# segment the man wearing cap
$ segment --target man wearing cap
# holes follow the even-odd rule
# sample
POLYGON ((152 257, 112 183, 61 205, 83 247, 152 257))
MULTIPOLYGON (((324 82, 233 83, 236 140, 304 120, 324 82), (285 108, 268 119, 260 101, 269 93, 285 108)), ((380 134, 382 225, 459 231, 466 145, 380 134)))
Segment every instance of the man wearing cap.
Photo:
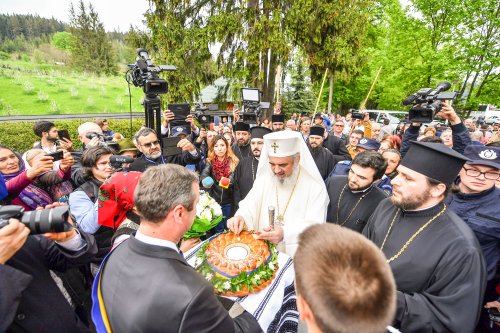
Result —
POLYGON ((251 138, 250 129, 250 125, 241 121, 235 122, 234 129, 236 142, 231 147, 237 157, 240 161, 247 157, 251 156, 250 142, 251 138))
MULTIPOLYGON (((373 151, 377 151, 380 147, 380 143, 374 139, 364 138, 360 138, 356 146, 353 151, 353 158, 359 153, 368 150, 373 151)), ((335 164, 335 167, 331 173, 331 175, 347 175, 349 172, 352 162, 352 160, 344 159, 335 164)))
POLYGON ((379 153, 372 151, 365 151, 356 155, 348 174, 348 176, 333 176, 328 178, 326 182, 327 191, 330 199, 327 214, 327 222, 338 224, 359 232, 361 232, 369 218, 379 203, 388 196, 375 185, 376 181, 382 178, 387 167, 387 163, 383 157, 379 153))
POLYGON ((325 222, 327 205, 329 201, 324 182, 300 133, 291 131, 280 131, 264 135, 264 145, 260 158, 256 177, 253 187, 245 198, 239 204, 239 208, 234 217, 228 220, 228 228, 239 235, 245 226, 248 230, 255 230, 255 238, 267 240, 278 245, 278 249, 293 257, 298 243, 298 235, 309 225, 325 222), (274 212, 274 228, 269 216, 270 211, 274 212))
POLYGON ((250 129, 251 135, 250 147, 251 147, 252 156, 245 158, 241 161, 239 163, 235 170, 233 194, 234 202, 234 207, 238 208, 239 202, 244 199, 251 189, 255 180, 260 156, 264 143, 263 136, 272 132, 270 129, 263 127, 257 126, 250 129))
POLYGON ((337 161, 335 159, 333 154, 327 148, 323 147, 323 144, 325 132, 325 128, 321 126, 311 126, 309 136, 307 140, 307 145, 315 163, 324 181, 333 169, 337 161))
MULTIPOLYGON (((474 232, 480 244, 486 263, 488 282, 484 302, 495 301, 498 297, 495 290, 496 282, 495 277, 500 256, 500 188, 495 187, 495 183, 500 177, 500 148, 470 145, 465 148, 464 155, 469 159, 460 171, 459 175, 458 192, 453 192, 446 201, 450 208, 469 225, 474 232)), ((483 309, 485 320, 481 319, 482 330, 488 329, 487 311, 483 309)))
POLYGON ((152 129, 146 127, 142 128, 136 133, 134 138, 139 150, 143 154, 130 165, 130 171, 135 171, 144 172, 147 168, 151 166, 171 163, 185 166, 189 164, 196 164, 201 159, 201 154, 190 141, 186 139, 187 131, 182 125, 178 127, 173 127, 172 130, 171 136, 176 137, 180 137, 177 147, 181 149, 180 153, 168 156, 163 156, 161 149, 160 142, 155 131, 152 129))
POLYGON ((285 128, 285 115, 283 114, 273 114, 271 118, 272 131, 274 132, 284 130, 285 128))
POLYGON ((472 231, 444 202, 448 190, 467 159, 462 155, 442 144, 414 142, 397 169, 399 174, 393 180, 393 193, 391 198, 382 201, 375 210, 363 231, 364 235, 375 243, 384 252, 393 272, 397 287, 397 308, 394 326, 404 332, 473 332, 478 319, 486 280, 485 264, 478 242, 472 231))

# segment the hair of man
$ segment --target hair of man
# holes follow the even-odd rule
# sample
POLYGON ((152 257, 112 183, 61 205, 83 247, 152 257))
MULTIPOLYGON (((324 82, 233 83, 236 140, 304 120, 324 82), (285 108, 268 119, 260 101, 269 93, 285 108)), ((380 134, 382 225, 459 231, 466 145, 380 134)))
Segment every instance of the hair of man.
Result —
POLYGON ((43 132, 49 132, 52 128, 56 127, 55 124, 49 121, 43 121, 43 120, 35 123, 34 127, 33 125, 34 134, 39 137, 41 138, 43 132))
POLYGON ((144 137, 152 133, 156 135, 157 134, 156 131, 150 128, 146 127, 142 127, 142 128, 138 130, 134 136, 134 143, 135 141, 136 145, 140 145, 140 140, 138 140, 142 137, 144 137))
POLYGON ((387 326, 391 324, 395 313, 396 289, 393 276, 385 257, 377 247, 357 232, 332 224, 318 224, 308 228, 299 235, 299 246, 294 258, 296 294, 306 302, 314 317, 314 321, 322 332, 343 333, 351 332, 378 333, 385 332, 387 326))
POLYGON ((373 151, 364 151, 357 154, 354 159, 352 163, 360 166, 364 168, 371 168, 376 171, 374 176, 375 180, 381 179, 385 173, 387 166, 387 162, 380 153, 373 151))
POLYGON ((192 193, 192 183, 198 183, 199 179, 198 175, 178 165, 170 164, 166 164, 148 168, 141 177, 134 193, 134 201, 138 212, 147 222, 156 224, 162 222, 167 216, 170 211, 177 206, 181 205, 189 211, 194 209, 194 203, 196 199, 196 193, 192 193))

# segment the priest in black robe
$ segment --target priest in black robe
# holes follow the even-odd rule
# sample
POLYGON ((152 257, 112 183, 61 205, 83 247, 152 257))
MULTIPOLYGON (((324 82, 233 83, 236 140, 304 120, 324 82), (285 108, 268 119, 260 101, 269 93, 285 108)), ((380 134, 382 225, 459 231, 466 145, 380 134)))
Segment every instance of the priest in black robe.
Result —
POLYGON ((252 155, 250 144, 251 137, 250 130, 250 125, 241 121, 237 121, 234 126, 235 140, 236 142, 231 147, 233 151, 240 161, 247 157, 251 157, 252 155))
POLYGON ((419 332, 473 332, 479 317, 486 280, 485 264, 478 242, 470 228, 453 212, 443 202, 449 187, 466 161, 464 156, 439 143, 426 143, 414 142, 398 168, 398 176, 393 179, 393 193, 390 199, 382 201, 368 221, 363 234, 381 248, 391 267, 397 286, 397 311, 394 325, 404 333, 419 332))
POLYGON ((372 214, 379 203, 387 197, 384 191, 377 187, 375 183, 383 176, 387 166, 387 163, 380 153, 371 151, 366 151, 357 154, 353 162, 348 176, 331 176, 326 181, 327 190, 330 200, 327 212, 327 222, 338 224, 356 231, 361 232, 372 214))
POLYGON ((325 128, 321 126, 312 126, 310 129, 309 136, 307 140, 307 145, 315 163, 324 181, 333 169, 336 163, 335 159, 332 153, 326 148, 322 145, 324 140, 325 128))
POLYGON ((273 132, 280 131, 285 129, 285 115, 283 114, 273 114, 271 117, 271 128, 273 132))
POLYGON ((235 171, 233 193, 235 211, 237 210, 239 202, 244 199, 253 186, 257 171, 261 151, 264 144, 263 136, 266 134, 271 133, 270 129, 263 127, 257 126, 250 129, 252 138, 250 144, 252 155, 240 161, 235 171))

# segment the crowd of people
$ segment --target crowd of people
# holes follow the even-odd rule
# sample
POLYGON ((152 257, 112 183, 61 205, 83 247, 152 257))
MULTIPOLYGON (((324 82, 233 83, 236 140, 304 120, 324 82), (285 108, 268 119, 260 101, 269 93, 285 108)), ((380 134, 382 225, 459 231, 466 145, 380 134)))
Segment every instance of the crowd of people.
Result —
POLYGON ((0 146, 0 193, 3 205, 19 205, 26 211, 69 205, 71 231, 32 236, 27 226, 14 217, 0 231, 0 332, 260 332, 259 322, 246 311, 232 316, 214 294, 211 286, 186 263, 182 254, 204 239, 182 239, 193 223, 200 189, 205 191, 220 204, 224 218, 207 235, 252 229, 255 238, 275 243, 279 251, 295 259, 297 309, 309 332, 496 332, 496 323, 491 324, 488 309, 500 309, 497 268, 500 257, 500 122, 488 128, 470 119, 462 120, 446 101, 439 115, 447 122, 436 127, 406 120, 394 127, 387 118, 380 124, 372 121, 368 112, 342 116, 334 114, 274 114, 256 125, 241 121, 238 110, 216 123, 200 127, 192 116, 186 117, 186 126, 173 126, 174 113, 164 110, 160 133, 143 126, 131 139, 112 131, 106 119, 82 123, 78 128, 79 149, 75 149, 72 138, 63 138, 52 121, 38 121, 32 129, 39 138, 27 152, 17 152, 10 147, 0 146), (176 138, 176 147, 164 147, 167 139, 176 138), (269 221, 269 209, 275 212, 275 221, 269 221))

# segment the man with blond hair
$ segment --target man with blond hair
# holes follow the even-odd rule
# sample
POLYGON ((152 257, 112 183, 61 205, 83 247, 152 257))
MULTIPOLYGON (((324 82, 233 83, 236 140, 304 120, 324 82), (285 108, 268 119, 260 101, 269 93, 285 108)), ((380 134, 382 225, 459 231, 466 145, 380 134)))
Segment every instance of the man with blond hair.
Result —
POLYGON ((396 287, 390 268, 383 254, 374 244, 358 233, 337 225, 327 224, 310 226, 299 237, 299 245, 294 259, 295 281, 297 296, 297 307, 300 314, 300 318, 306 322, 309 333, 329 332, 336 333, 360 332, 367 333, 378 333, 387 332, 387 327, 393 320, 396 307, 396 287))

